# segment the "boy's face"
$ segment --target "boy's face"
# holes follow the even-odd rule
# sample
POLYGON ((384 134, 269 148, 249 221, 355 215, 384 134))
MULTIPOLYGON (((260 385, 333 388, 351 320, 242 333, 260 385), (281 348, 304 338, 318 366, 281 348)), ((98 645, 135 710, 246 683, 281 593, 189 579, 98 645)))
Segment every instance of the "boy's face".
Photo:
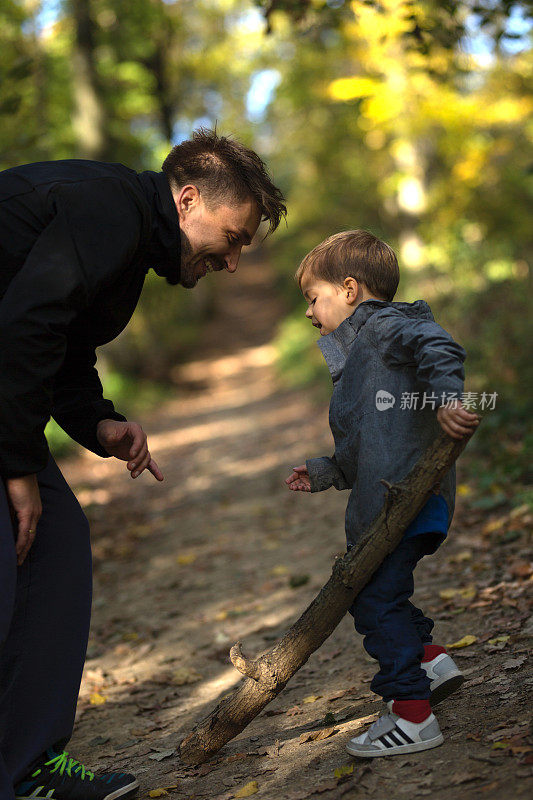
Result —
POLYGON ((347 278, 342 287, 309 275, 304 274, 301 283, 301 290, 308 303, 306 317, 311 320, 312 324, 320 330, 321 335, 325 335, 333 331, 348 317, 354 312, 360 288, 354 278, 347 278))

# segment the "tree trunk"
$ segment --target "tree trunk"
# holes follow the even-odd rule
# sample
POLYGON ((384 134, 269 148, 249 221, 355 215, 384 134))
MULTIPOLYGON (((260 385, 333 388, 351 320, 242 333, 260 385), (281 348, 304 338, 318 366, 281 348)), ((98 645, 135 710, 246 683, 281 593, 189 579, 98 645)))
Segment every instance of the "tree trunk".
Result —
POLYGON ((96 29, 91 14, 91 0, 69 0, 69 7, 74 20, 75 34, 72 58, 75 110, 73 123, 78 142, 78 149, 80 157, 99 160, 105 159, 110 151, 110 147, 107 126, 108 121, 97 71, 95 52, 96 47, 95 38, 96 29))
POLYGON ((454 440, 442 432, 405 478, 393 485, 387 483, 388 493, 381 511, 357 544, 343 557, 335 561, 330 579, 297 621, 269 652, 255 660, 250 660, 243 655, 240 642, 231 647, 230 656, 233 664, 246 678, 231 694, 227 695, 205 719, 180 743, 180 756, 186 764, 200 764, 213 755, 226 743, 240 733, 263 708, 278 695, 297 671, 331 634, 352 604, 355 597, 365 585, 384 559, 399 543, 406 528, 426 503, 435 487, 452 466, 469 439, 454 440))
POLYGON ((176 29, 174 13, 168 7, 168 0, 152 0, 155 10, 149 34, 152 47, 149 55, 144 58, 143 63, 152 74, 155 81, 155 89, 154 93, 158 108, 158 114, 163 134, 168 142, 172 142, 174 123, 177 113, 177 109, 169 76, 172 72, 172 61, 171 56, 173 49, 180 48, 174 35, 176 29))

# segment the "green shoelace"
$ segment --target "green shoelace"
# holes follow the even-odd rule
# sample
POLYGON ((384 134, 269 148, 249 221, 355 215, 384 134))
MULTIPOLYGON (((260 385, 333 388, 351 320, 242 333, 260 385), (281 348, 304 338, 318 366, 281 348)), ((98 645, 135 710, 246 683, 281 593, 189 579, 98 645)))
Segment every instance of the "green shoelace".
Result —
MULTIPOLYGON (((83 782, 86 778, 91 781, 94 779, 94 773, 84 767, 85 766, 76 760, 70 757, 66 751, 44 763, 46 766, 51 767, 54 765, 52 769, 50 769, 50 773, 55 773, 57 770, 61 776, 65 773, 72 778, 72 771, 74 768, 74 774, 78 776, 83 782), (81 772, 81 776, 77 774, 81 772)), ((40 774, 41 769, 39 769, 31 775, 35 777, 40 774)))

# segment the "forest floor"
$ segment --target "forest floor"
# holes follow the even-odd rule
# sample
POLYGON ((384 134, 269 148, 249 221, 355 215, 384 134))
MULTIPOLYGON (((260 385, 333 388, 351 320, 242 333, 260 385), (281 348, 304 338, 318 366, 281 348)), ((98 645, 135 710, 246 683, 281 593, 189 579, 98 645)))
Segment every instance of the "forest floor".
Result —
POLYGON ((370 760, 351 759, 344 744, 384 709, 368 688, 374 669, 348 616, 270 706, 214 758, 198 768, 184 767, 178 756, 179 742, 241 678, 227 658, 231 644, 242 639, 247 655, 263 653, 295 621, 328 578, 335 555, 343 552, 346 493, 333 490, 315 495, 290 493, 283 482, 293 465, 333 450, 327 422, 327 405, 304 390, 284 389, 276 376, 271 338, 281 310, 269 269, 249 262, 234 275, 215 275, 220 311, 206 327, 195 360, 181 367, 176 396, 140 420, 148 434, 151 452, 166 476, 161 485, 147 473, 132 482, 123 463, 83 453, 60 464, 92 523, 95 587, 91 636, 71 752, 92 769, 130 771, 140 778, 139 798, 162 796, 219 800, 256 795, 267 800, 370 798, 385 800, 429 796, 440 799, 531 797, 533 751, 527 739, 530 714, 527 701, 533 682, 526 655, 533 631, 533 617, 526 598, 531 576, 526 537, 533 517, 526 507, 484 510, 474 503, 466 453, 458 469, 458 504, 449 540, 417 569, 415 602, 436 619, 435 642, 450 644, 469 636, 472 643, 452 651, 467 680, 461 689, 435 710, 445 738, 444 745, 420 754, 370 760), (327 739, 308 735, 329 729, 327 739))

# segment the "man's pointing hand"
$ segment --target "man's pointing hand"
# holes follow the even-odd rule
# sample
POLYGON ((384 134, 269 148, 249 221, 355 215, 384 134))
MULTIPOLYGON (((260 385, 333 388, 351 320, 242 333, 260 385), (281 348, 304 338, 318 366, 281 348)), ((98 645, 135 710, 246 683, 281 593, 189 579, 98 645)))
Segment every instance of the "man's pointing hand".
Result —
POLYGON ((131 473, 132 478, 136 478, 147 468, 158 481, 163 481, 163 476, 156 463, 151 457, 148 448, 147 437, 141 426, 134 422, 124 422, 107 419, 99 422, 97 426, 97 439, 102 446, 111 456, 127 462, 127 468, 131 473))

